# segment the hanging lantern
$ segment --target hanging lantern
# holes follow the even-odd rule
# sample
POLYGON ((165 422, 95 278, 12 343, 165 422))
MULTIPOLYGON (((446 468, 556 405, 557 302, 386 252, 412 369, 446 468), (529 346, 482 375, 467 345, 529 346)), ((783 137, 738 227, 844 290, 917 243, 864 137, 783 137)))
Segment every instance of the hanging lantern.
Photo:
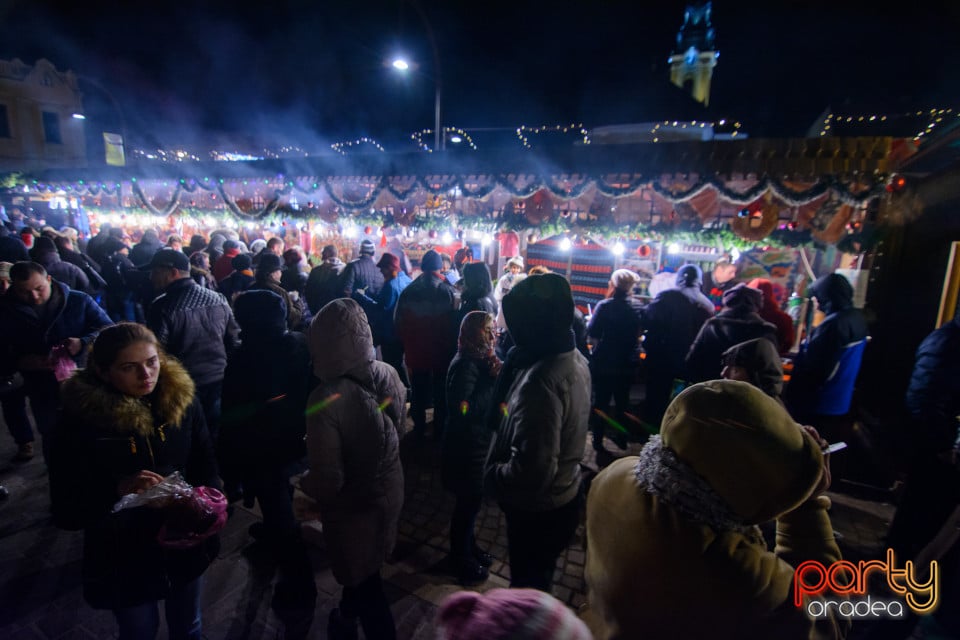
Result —
POLYGON ((652 253, 651 247, 646 244, 641 244, 636 251, 638 256, 642 258, 648 258, 652 253))
POLYGON ((373 233, 373 227, 369 225, 368 225, 364 227, 364 234, 369 235, 373 233))

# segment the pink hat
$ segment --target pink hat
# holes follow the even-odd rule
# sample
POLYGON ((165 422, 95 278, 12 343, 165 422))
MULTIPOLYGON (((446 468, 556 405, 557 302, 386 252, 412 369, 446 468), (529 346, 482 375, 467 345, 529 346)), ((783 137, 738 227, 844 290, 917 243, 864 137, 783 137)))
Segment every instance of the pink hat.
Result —
POLYGON ((488 591, 484 594, 472 591, 459 591, 449 596, 441 603, 436 618, 437 640, 504 640, 508 638, 516 640, 591 640, 592 636, 587 627, 569 607, 549 594, 535 589, 499 588, 488 591))

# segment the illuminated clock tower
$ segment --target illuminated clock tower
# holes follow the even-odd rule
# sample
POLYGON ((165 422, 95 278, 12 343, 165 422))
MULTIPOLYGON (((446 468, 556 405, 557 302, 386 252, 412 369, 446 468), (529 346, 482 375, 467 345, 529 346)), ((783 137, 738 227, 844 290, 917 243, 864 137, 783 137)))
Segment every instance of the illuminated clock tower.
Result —
POLYGON ((675 48, 668 60, 671 70, 671 83, 689 92, 694 99, 708 107, 713 69, 716 65, 719 54, 715 49, 714 43, 715 33, 710 21, 711 13, 711 2, 697 2, 686 6, 683 23, 677 35, 675 48))

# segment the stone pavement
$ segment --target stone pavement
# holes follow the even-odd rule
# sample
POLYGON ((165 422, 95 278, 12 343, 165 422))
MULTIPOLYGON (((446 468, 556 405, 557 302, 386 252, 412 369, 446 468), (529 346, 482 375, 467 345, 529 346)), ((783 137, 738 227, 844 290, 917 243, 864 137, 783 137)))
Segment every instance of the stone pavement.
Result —
MULTIPOLYGON (((50 525, 45 467, 39 455, 27 464, 8 463, 16 449, 3 427, 0 437, 0 481, 8 487, 11 496, 0 504, 0 637, 6 640, 115 638, 114 620, 109 612, 92 610, 83 602, 80 585, 81 533, 61 531, 50 525)), ((333 578, 317 523, 306 522, 304 532, 308 539, 318 592, 315 608, 308 611, 277 611, 270 607, 275 569, 274 560, 249 537, 247 527, 258 520, 257 511, 238 507, 224 529, 221 554, 205 575, 203 600, 204 634, 208 639, 325 638, 327 615, 338 604, 339 587, 333 578)), ((434 632, 432 621, 438 603, 449 594, 461 588, 443 564, 448 548, 446 537, 453 500, 441 487, 439 471, 439 445, 431 441, 416 443, 408 437, 400 445, 405 474, 406 495, 396 552, 382 572, 401 640, 432 640, 434 632)), ((833 518, 847 557, 879 557, 893 507, 889 504, 834 494, 833 518)), ((478 521, 478 543, 496 557, 488 582, 474 589, 482 590, 509 585, 505 520, 495 504, 486 503, 478 521)), ((584 554, 582 525, 573 543, 558 561, 553 593, 575 609, 585 601, 583 576, 584 554)), ((589 444, 582 466, 588 477, 597 471, 597 460, 589 444)), ((626 452, 607 441, 607 449, 617 456, 638 453, 640 445, 633 442, 626 452)), ((299 515, 311 517, 298 499, 299 515)))

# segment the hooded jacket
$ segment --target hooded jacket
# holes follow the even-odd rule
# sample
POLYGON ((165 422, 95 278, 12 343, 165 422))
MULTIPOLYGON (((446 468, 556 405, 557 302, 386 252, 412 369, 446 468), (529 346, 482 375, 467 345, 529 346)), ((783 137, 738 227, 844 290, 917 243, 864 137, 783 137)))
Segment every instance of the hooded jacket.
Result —
POLYGON ((502 309, 515 344, 498 378, 492 407, 497 417, 496 433, 485 464, 484 484, 486 491, 497 498, 502 508, 530 512, 549 511, 562 507, 578 496, 581 481, 580 466, 585 446, 591 402, 591 377, 587 360, 576 348, 572 328, 574 304, 569 284, 561 275, 551 274, 531 276, 516 284, 503 299, 502 309), (500 411, 499 393, 505 384, 509 385, 503 395, 504 410, 500 411))
POLYGON ((768 339, 776 346, 776 327, 762 319, 758 313, 762 303, 762 295, 757 289, 752 289, 741 283, 730 289, 723 295, 724 309, 714 317, 706 321, 701 328, 686 357, 687 374, 689 382, 698 382, 719 378, 722 370, 721 358, 724 351, 735 344, 759 337, 768 339))
POLYGON ((654 436, 638 457, 621 458, 601 471, 591 483, 586 506, 585 578, 588 590, 588 610, 582 615, 598 640, 637 638, 708 638, 719 640, 842 638, 850 625, 836 618, 835 610, 815 621, 793 603, 793 575, 798 564, 809 559, 829 565, 841 558, 828 518, 829 498, 813 495, 823 471, 823 458, 817 443, 792 420, 783 407, 748 383, 719 380, 691 386, 675 399, 665 414, 660 436, 654 436), (757 525, 776 518, 776 549, 770 552, 757 525))
POLYGON ((853 287, 843 275, 832 273, 817 279, 808 291, 808 296, 816 298, 820 308, 826 315, 822 322, 814 328, 794 361, 794 367, 786 396, 787 406, 796 417, 823 415, 842 415, 849 411, 853 392, 868 334, 868 327, 862 312, 853 306, 853 287))
POLYGON ((306 442, 309 470, 300 480, 303 490, 318 503, 332 570, 337 581, 343 586, 355 586, 378 571, 395 544, 404 491, 403 474, 399 456, 399 438, 405 426, 405 387, 393 367, 375 359, 372 338, 365 314, 353 299, 337 299, 328 304, 314 318, 308 331, 308 342, 315 376, 321 381, 310 395, 307 407, 306 442))
POLYGON ((82 576, 85 600, 94 608, 128 607, 165 598, 171 589, 186 583, 201 575, 220 549, 217 535, 189 550, 162 549, 155 540, 163 519, 163 510, 143 507, 111 513, 111 508, 122 497, 116 493, 119 479, 146 469, 166 476, 178 470, 190 485, 220 487, 217 465, 201 407, 194 395, 194 385, 188 373, 175 359, 168 357, 162 364, 156 388, 145 401, 117 392, 90 369, 80 370, 61 387, 63 409, 52 454, 51 473, 51 499, 56 523, 65 528, 83 527, 85 533, 82 576))

